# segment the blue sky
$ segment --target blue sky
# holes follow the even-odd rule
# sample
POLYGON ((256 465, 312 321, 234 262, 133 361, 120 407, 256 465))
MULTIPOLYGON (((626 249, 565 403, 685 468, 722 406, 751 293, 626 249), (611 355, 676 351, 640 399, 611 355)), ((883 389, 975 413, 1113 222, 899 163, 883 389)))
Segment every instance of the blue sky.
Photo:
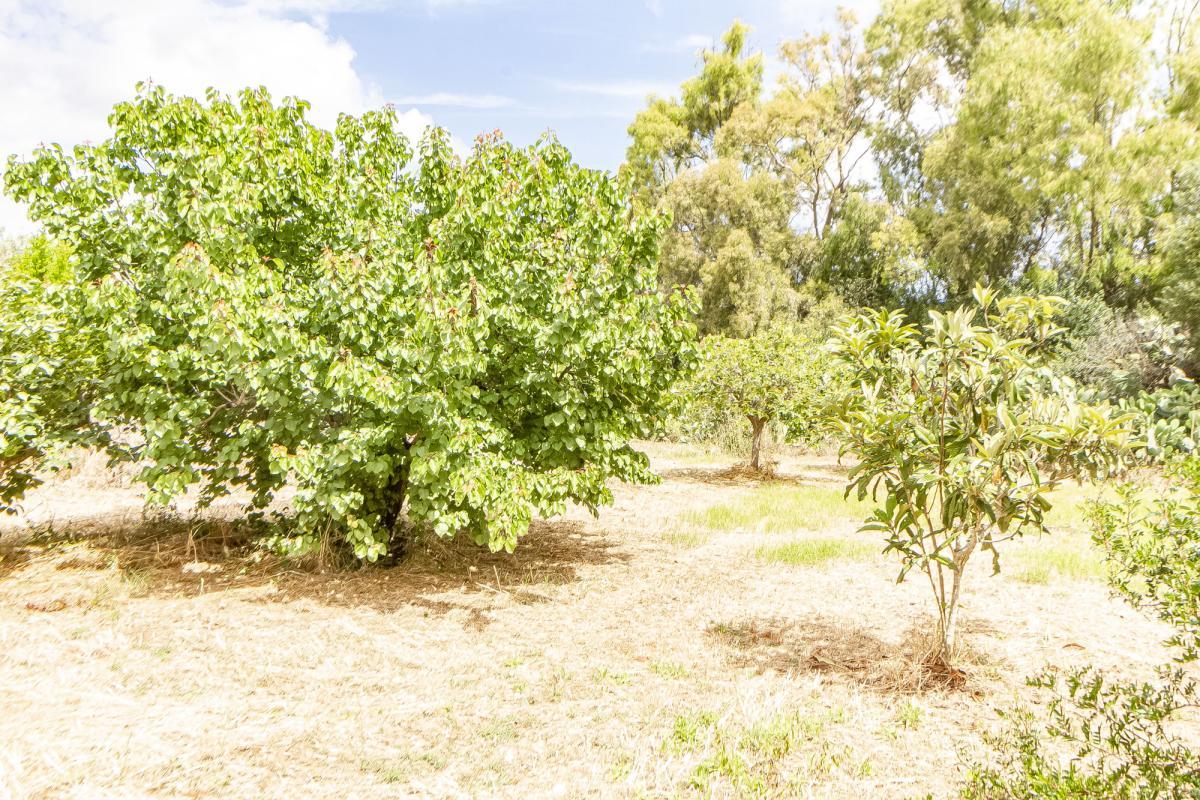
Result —
MULTIPOLYGON (((29 152, 40 143, 56 142, 66 146, 107 136, 106 118, 113 104, 131 96, 136 82, 149 78, 177 94, 201 95, 208 86, 232 93, 245 86, 266 85, 276 96, 297 95, 313 103, 313 121, 330 127, 340 112, 358 113, 391 101, 400 111, 405 132, 417 137, 429 123, 446 126, 460 143, 468 143, 477 133, 498 128, 517 143, 530 143, 544 130, 553 129, 582 164, 613 170, 624 156, 627 126, 650 92, 669 94, 697 70, 699 49, 714 42, 736 17, 755 27, 750 45, 773 55, 781 40, 832 26, 838 0, 740 0, 736 2, 665 0, 361 0, 0 0, 0 106, 6 115, 0 129, 0 158, 29 152)), ((25 234, 34 229, 19 206, 0 196, 0 234, 25 234)), ((878 0, 845 0, 864 22, 876 11, 878 0)))
POLYGON ((833 3, 747 0, 742 3, 624 0, 605 2, 555 2, 551 0, 518 0, 429 8, 413 7, 330 15, 329 30, 354 44, 358 69, 400 107, 414 105, 464 139, 497 126, 516 141, 530 141, 547 128, 552 128, 582 163, 613 169, 624 155, 627 126, 649 92, 669 93, 696 71, 698 49, 718 38, 736 17, 755 26, 753 45, 774 53, 780 39, 831 25, 833 3))

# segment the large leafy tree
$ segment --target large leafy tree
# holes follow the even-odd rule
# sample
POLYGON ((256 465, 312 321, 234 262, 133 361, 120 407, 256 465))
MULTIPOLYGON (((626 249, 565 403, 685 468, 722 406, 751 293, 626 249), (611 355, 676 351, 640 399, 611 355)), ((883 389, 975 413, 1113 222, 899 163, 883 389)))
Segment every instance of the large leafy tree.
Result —
POLYGON ((1100 0, 1055 0, 1035 3, 992 0, 899 0, 888 5, 868 36, 879 72, 880 114, 874 139, 884 188, 923 234, 931 266, 950 298, 965 297, 975 282, 1017 281, 1032 266, 1050 267, 1102 293, 1108 303, 1128 307, 1154 296, 1160 232, 1168 222, 1174 176, 1180 164, 1195 157, 1196 131, 1187 111, 1189 63, 1182 22, 1165 53, 1153 31, 1161 17, 1135 3, 1100 0), (1173 65, 1169 92, 1153 77, 1164 65, 1173 65))
POLYGON ((915 568, 929 581, 937 609, 937 635, 931 657, 940 666, 955 667, 957 614, 965 570, 972 555, 981 550, 991 551, 995 568, 999 569, 998 545, 1028 531, 1043 531, 1049 492, 1065 479, 1108 475, 1120 467, 1130 434, 1124 420, 1076 400, 1070 383, 1045 368, 1041 355, 1049 339, 1062 331, 1051 321, 1062 302, 1054 298, 998 297, 996 291, 976 288, 975 305, 947 313, 931 312, 923 330, 905 322, 902 312, 877 311, 850 319, 834 332, 837 351, 859 385, 836 420, 846 451, 858 456, 847 490, 883 503, 863 529, 879 531, 887 537, 887 550, 902 559, 901 579, 915 568))
POLYGON ((234 100, 211 92, 204 103, 151 87, 113 109, 111 138, 67 152, 54 145, 10 164, 6 177, 9 192, 75 253, 80 324, 100 338, 101 357, 92 416, 100 425, 133 429, 139 435, 122 455, 146 463, 141 477, 160 501, 196 485, 205 501, 245 485, 260 508, 285 486, 294 486, 295 545, 302 549, 328 537, 346 542, 359 558, 374 559, 402 544, 402 513, 446 536, 463 530, 493 549, 512 548, 534 514, 556 513, 571 499, 593 507, 610 499, 606 479, 650 480, 647 462, 627 441, 653 432, 661 404, 690 354, 687 297, 658 293, 654 266, 662 220, 633 207, 612 178, 576 167, 566 150, 552 140, 521 150, 493 135, 481 136, 466 159, 456 157, 444 132, 429 131, 416 161, 391 109, 340 118, 334 133, 312 127, 299 100, 274 104, 264 90, 246 91, 234 100))

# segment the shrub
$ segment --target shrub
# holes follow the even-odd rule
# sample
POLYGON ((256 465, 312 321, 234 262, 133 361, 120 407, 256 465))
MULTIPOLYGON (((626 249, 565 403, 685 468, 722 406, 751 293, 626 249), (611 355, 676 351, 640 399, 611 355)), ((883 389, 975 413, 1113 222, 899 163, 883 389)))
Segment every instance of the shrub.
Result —
POLYGON ((1169 387, 1152 392, 1143 392, 1131 398, 1123 398, 1118 402, 1121 409, 1132 415, 1133 424, 1138 436, 1137 450, 1139 457, 1148 462, 1162 462, 1176 455, 1194 452, 1200 437, 1200 390, 1191 380, 1179 379, 1169 387))
POLYGON ((117 455, 147 462, 140 476, 160 502, 196 485, 206 502, 244 485, 260 509, 285 485, 293 485, 297 553, 328 537, 347 543, 359 558, 372 560, 402 545, 402 513, 446 536, 464 531, 493 549, 512 548, 534 514, 554 514, 572 499, 592 508, 611 499, 606 479, 651 480, 647 459, 627 445, 629 438, 651 434, 668 391, 691 358, 688 297, 658 293, 654 259, 664 220, 636 211, 613 178, 580 168, 553 139, 519 150, 496 135, 479 136, 469 157, 459 160, 443 131, 427 132, 417 163, 391 109, 340 118, 334 133, 311 126, 301 100, 274 104, 264 90, 246 90, 235 100, 210 91, 206 103, 142 86, 135 100, 114 107, 109 140, 67 152, 54 145, 10 162, 6 186, 54 236, 75 251, 80 323, 103 342, 93 415, 98 425, 133 429, 140 440, 117 455))
POLYGON ((955 644, 955 620, 965 566, 978 549, 992 552, 994 569, 999 570, 998 545, 1027 531, 1043 530, 1048 492, 1063 480, 1083 475, 1096 476, 1117 470, 1130 433, 1121 419, 1112 419, 1107 410, 1077 402, 1071 383, 1045 368, 1042 358, 1050 339, 1061 331, 1051 320, 1062 303, 1055 298, 999 297, 991 290, 975 288, 976 308, 965 307, 947 314, 932 312, 923 332, 905 322, 902 312, 881 311, 850 318, 836 332, 837 353, 859 381, 861 392, 852 393, 837 422, 846 450, 861 460, 851 471, 847 494, 854 490, 860 499, 883 492, 885 503, 864 527, 887 535, 887 549, 902 558, 901 580, 915 567, 928 577, 938 610, 938 637, 933 661, 952 667, 955 644))
POLYGON ((1078 668, 1062 674, 1052 670, 1031 679, 1030 684, 1053 692, 1047 723, 1041 725, 1029 712, 1018 713, 1009 729, 990 739, 995 754, 991 764, 974 766, 963 795, 974 800, 1041 797, 1142 799, 1200 797, 1200 755, 1171 732, 1170 725, 1186 710, 1200 709, 1200 683, 1183 668, 1200 657, 1200 500, 1200 459, 1193 457, 1173 469, 1184 491, 1182 496, 1160 498, 1148 506, 1128 487, 1119 502, 1097 506, 1095 540, 1107 550, 1113 588, 1135 607, 1146 610, 1172 626, 1175 632, 1168 643, 1176 649, 1178 663, 1161 667, 1154 681, 1113 680, 1095 668, 1078 668))

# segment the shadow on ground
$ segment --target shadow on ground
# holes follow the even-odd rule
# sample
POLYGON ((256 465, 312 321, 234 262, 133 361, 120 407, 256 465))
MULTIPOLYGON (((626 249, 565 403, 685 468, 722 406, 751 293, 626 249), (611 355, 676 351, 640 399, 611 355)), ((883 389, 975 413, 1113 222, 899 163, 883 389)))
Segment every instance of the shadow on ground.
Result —
POLYGON ((436 597, 446 592, 479 596, 488 608, 502 601, 526 604, 550 602, 553 587, 578 581, 585 567, 626 562, 630 557, 616 546, 616 539, 571 520, 535 521, 513 554, 489 552, 464 537, 446 541, 430 535, 416 537, 407 555, 391 566, 347 564, 343 569, 312 570, 273 556, 256 545, 263 532, 238 519, 163 517, 84 518, 58 529, 29 532, 19 539, 10 533, 0 543, 0 575, 10 596, 28 583, 34 609, 68 607, 53 597, 56 582, 70 595, 66 572, 76 572, 76 583, 89 577, 120 580, 136 587, 135 596, 186 597, 222 591, 271 587, 260 596, 267 602, 307 600, 329 606, 366 607, 388 613, 410 605, 438 615, 467 608, 477 627, 486 623, 478 615, 480 602, 457 603, 436 597))
POLYGON ((931 631, 912 627, 899 641, 889 642, 857 626, 828 619, 814 618, 791 620, 775 618, 751 619, 711 625, 706 633, 728 647, 731 661, 740 666, 786 673, 817 672, 840 676, 876 690, 889 693, 920 693, 933 690, 956 689, 973 693, 977 690, 970 676, 973 668, 984 664, 976 655, 965 660, 966 669, 947 670, 930 664, 931 631))
POLYGON ((661 469, 657 471, 664 479, 721 486, 750 486, 777 483, 800 485, 827 484, 844 486, 849 468, 832 463, 806 467, 801 474, 788 471, 754 471, 745 465, 702 467, 679 467, 661 469))

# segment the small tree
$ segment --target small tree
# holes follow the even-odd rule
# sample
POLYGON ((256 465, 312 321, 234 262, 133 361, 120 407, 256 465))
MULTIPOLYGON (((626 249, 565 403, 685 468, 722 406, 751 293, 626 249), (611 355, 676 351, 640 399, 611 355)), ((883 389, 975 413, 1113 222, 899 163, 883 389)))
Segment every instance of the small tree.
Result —
POLYGON ((721 335, 708 336, 702 343, 700 364, 691 383, 692 401, 711 413, 722 416, 744 417, 749 423, 751 436, 750 467, 757 472, 761 470, 768 425, 777 419, 787 427, 789 438, 796 439, 814 433, 822 416, 823 404, 837 385, 837 372, 830 354, 811 333, 780 327, 744 339, 731 338, 721 335))
POLYGON ((1059 330, 1051 321, 1062 302, 1054 298, 1017 297, 1001 299, 991 289, 975 289, 976 306, 944 314, 933 311, 923 333, 896 312, 881 311, 848 320, 836 332, 836 350, 861 384, 837 422, 846 450, 861 460, 852 470, 847 491, 886 499, 863 529, 886 533, 888 550, 902 557, 901 580, 915 567, 928 578, 939 616, 933 661, 952 668, 955 654, 955 624, 965 568, 971 556, 980 549, 992 552, 994 570, 999 570, 999 544, 1027 532, 1044 530, 1044 513, 1051 507, 1046 494, 1063 480, 1084 476, 1096 477, 1119 469, 1130 434, 1124 418, 1113 418, 1106 409, 1077 403, 1071 384, 1042 366, 1040 352, 1059 330))
POLYGON ((651 480, 647 459, 628 440, 655 432, 663 403, 691 355, 690 303, 683 295, 658 293, 655 260, 663 219, 635 210, 615 179, 574 165, 567 150, 550 139, 520 150, 495 135, 481 136, 466 159, 456 156, 444 131, 428 132, 416 162, 392 109, 340 118, 334 133, 312 127, 300 100, 275 105, 265 91, 246 90, 235 100, 210 92, 206 103, 148 88, 113 110, 111 138, 67 152, 54 145, 9 164, 8 191, 75 254, 79 325, 103 343, 91 417, 99 427, 130 429, 140 435, 117 455, 145 463, 141 478, 162 502, 196 485, 206 502, 244 485, 260 509, 284 486, 293 486, 297 552, 324 540, 345 542, 359 558, 372 560, 403 545, 402 514, 448 537, 462 530, 493 549, 512 549, 534 515, 557 513, 572 499, 592 508, 611 499, 607 479, 651 480))

